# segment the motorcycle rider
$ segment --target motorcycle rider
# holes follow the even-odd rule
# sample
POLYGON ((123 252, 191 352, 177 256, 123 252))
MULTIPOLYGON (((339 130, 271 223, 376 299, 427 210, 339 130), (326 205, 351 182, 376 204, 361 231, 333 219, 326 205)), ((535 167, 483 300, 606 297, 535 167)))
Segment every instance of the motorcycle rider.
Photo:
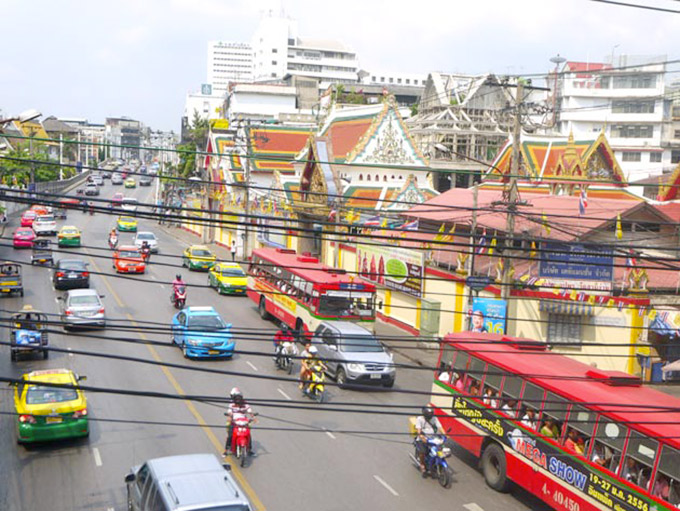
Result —
POLYGON ((173 297, 173 302, 175 301, 178 294, 179 289, 186 286, 185 282, 182 280, 182 276, 180 274, 176 274, 175 280, 172 283, 173 292, 172 299, 173 297))
POLYGON ((441 432, 441 428, 438 421, 434 416, 434 412, 431 407, 426 406, 422 408, 422 414, 416 418, 415 426, 416 434, 415 442, 416 454, 420 467, 421 473, 423 477, 427 477, 427 468, 425 464, 425 460, 428 448, 427 443, 428 439, 441 432))
MULTIPOLYGON (((230 393, 231 404, 230 402, 226 413, 227 417, 227 436, 223 456, 228 456, 231 452, 234 419, 236 415, 245 415, 253 422, 255 422, 254 415, 252 409, 245 400, 239 388, 233 387, 230 393)), ((252 456, 254 454, 252 448, 252 436, 248 448, 248 455, 252 456)))
POLYGON ((301 373, 303 376, 301 383, 301 387, 305 393, 306 392, 312 377, 312 372, 325 372, 327 368, 325 364, 318 358, 318 349, 313 345, 307 348, 308 356, 302 360, 303 369, 301 373))
POLYGON ((151 250, 150 246, 148 242, 149 241, 143 241, 142 244, 141 248, 141 252, 145 262, 148 264, 150 260, 151 250))
POLYGON ((115 228, 112 228, 109 234, 108 242, 111 249, 112 249, 116 248, 118 241, 118 237, 115 228))

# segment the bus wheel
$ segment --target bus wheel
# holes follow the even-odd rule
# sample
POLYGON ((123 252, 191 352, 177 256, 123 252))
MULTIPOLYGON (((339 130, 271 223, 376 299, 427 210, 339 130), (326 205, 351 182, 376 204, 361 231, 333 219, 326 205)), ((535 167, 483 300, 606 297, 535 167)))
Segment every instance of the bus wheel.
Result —
POLYGON ((269 319, 269 314, 266 309, 266 298, 263 296, 261 296, 258 309, 259 309, 259 314, 261 318, 265 320, 269 319))
POLYGON ((505 451, 497 444, 492 442, 485 450, 481 458, 482 469, 487 485, 497 491, 504 492, 508 491, 510 482, 507 477, 506 462, 505 451))

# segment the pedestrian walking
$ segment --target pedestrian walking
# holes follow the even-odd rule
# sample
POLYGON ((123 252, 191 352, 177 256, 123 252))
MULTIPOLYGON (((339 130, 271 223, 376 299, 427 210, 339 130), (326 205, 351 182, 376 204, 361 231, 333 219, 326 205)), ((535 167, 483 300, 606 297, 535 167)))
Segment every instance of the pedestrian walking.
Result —
POLYGON ((236 254, 237 250, 236 245, 236 241, 234 240, 233 239, 231 245, 230 249, 232 257, 232 261, 235 261, 236 254))

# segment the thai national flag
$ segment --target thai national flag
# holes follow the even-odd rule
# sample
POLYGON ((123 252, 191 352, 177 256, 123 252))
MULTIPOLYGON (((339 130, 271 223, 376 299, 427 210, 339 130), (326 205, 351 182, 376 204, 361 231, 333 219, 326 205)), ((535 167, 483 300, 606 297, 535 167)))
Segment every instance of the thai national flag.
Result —
POLYGON ((486 249, 487 242, 486 227, 483 231, 482 235, 479 239, 478 242, 478 246, 479 244, 477 251, 478 254, 483 254, 486 249))
POLYGON ((636 259, 634 256, 634 252, 631 251, 626 259, 626 268, 632 268, 636 266, 637 262, 636 263, 636 259))
POLYGON ((382 222, 381 223, 381 219, 379 216, 375 216, 366 220, 363 224, 365 226, 380 226, 382 222))
POLYGON ((418 230, 419 225, 419 221, 417 218, 416 220, 406 223, 404 223, 401 227, 402 230, 418 230))
POLYGON ((579 201, 579 215, 581 216, 585 215, 587 206, 588 205, 587 196, 587 192, 585 188, 581 188, 580 196, 579 201))

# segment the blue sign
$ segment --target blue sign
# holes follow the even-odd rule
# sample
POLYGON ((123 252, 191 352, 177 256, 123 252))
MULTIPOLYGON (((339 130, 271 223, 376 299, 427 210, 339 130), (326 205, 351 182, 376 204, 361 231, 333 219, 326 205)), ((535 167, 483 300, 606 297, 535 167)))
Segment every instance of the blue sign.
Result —
POLYGON ((485 332, 499 334, 505 334, 506 320, 507 303, 505 300, 490 298, 482 298, 476 297, 473 300, 470 322, 470 331, 475 332, 485 332))
POLYGON ((541 243, 541 258, 539 266, 539 276, 545 278, 600 281, 606 281, 611 282, 613 277, 613 253, 608 250, 603 250, 593 245, 550 243, 541 243))

